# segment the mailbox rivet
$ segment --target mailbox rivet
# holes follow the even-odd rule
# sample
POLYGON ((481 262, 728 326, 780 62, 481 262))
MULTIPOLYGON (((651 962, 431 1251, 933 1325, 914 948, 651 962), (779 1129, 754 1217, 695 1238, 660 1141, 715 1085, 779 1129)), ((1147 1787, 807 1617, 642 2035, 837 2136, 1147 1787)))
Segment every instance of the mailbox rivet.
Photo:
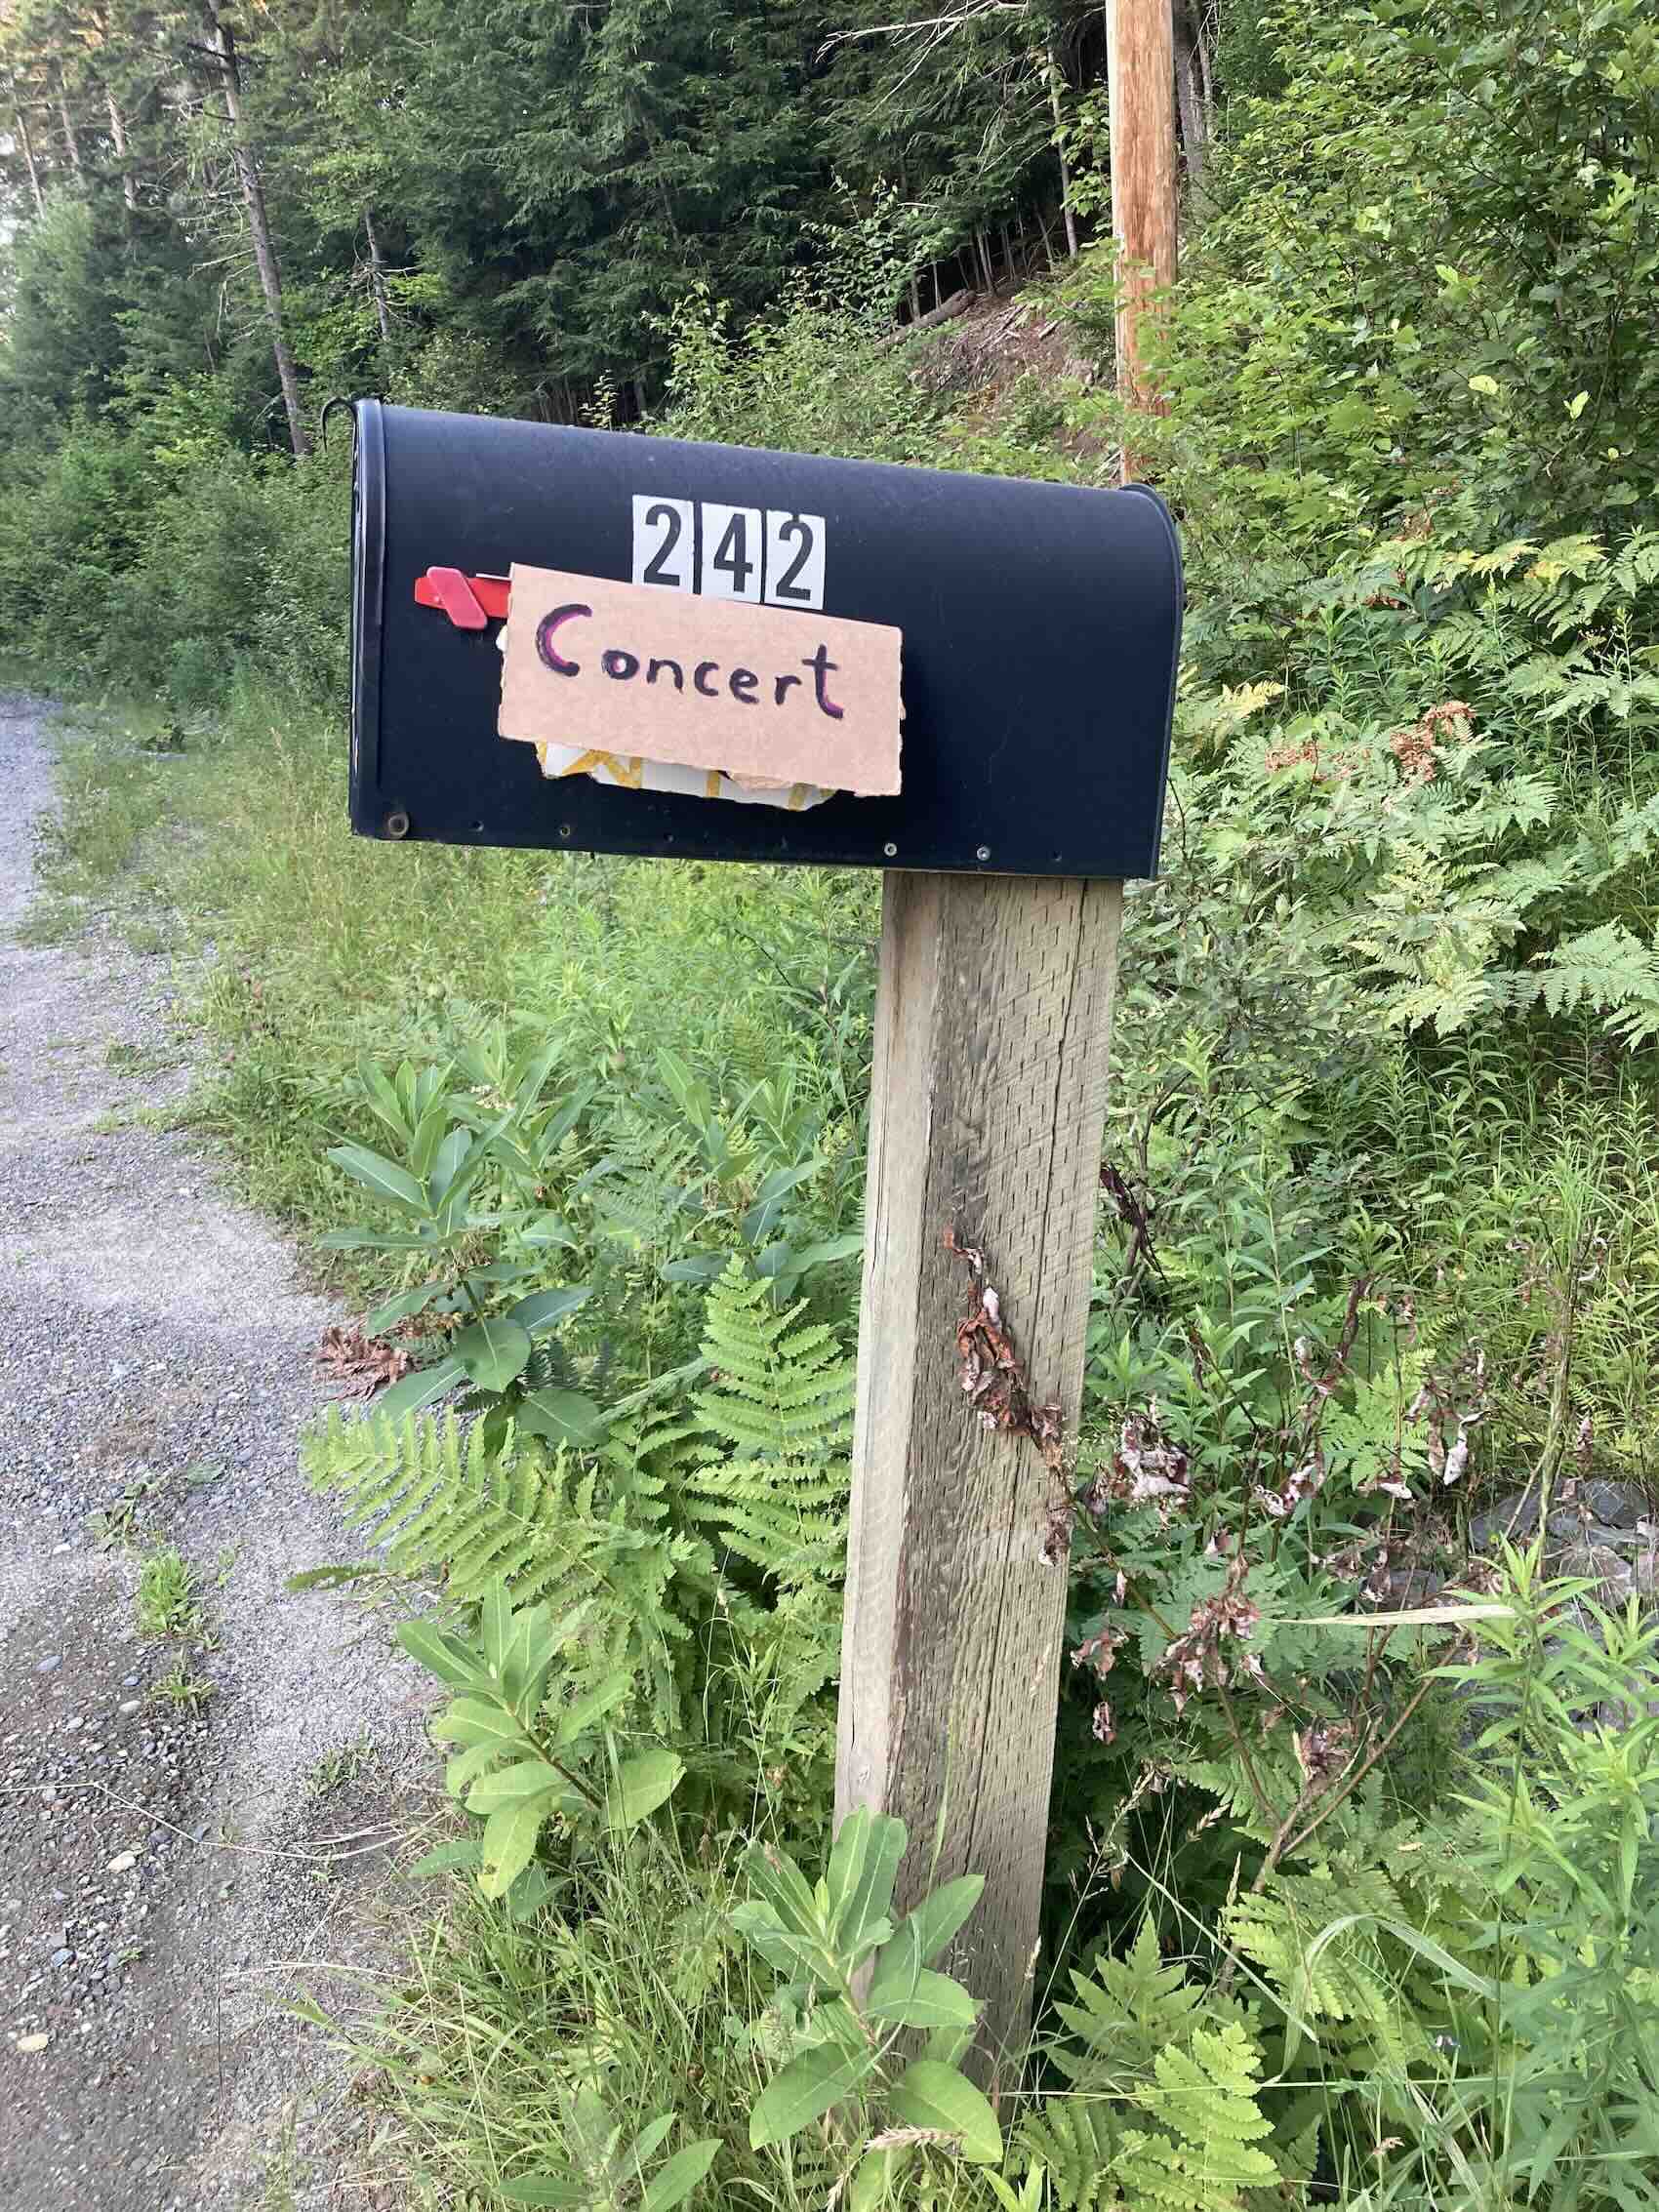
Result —
POLYGON ((394 809, 385 816, 383 826, 384 834, 390 839, 402 839, 408 835, 410 827, 410 819, 408 813, 401 809, 394 809))
POLYGON ((883 845, 884 856, 890 859, 896 857, 898 849, 896 843, 889 841, 883 845))
POLYGON ((571 827, 569 824, 560 824, 558 833, 560 837, 568 839, 571 834, 571 827))
POLYGON ((984 863, 989 861, 991 857, 991 847, 982 845, 977 848, 976 856, 979 862, 984 863))

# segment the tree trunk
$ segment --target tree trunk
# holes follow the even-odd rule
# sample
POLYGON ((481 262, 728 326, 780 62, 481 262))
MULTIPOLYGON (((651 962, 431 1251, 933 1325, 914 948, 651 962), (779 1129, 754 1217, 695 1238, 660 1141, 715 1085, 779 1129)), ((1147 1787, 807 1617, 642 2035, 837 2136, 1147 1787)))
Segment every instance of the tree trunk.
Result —
POLYGON ((1069 257, 1075 258, 1078 250, 1078 240, 1072 199, 1070 169, 1062 138, 1063 117, 1060 65, 1054 45, 1051 39, 1047 47, 1048 80, 1055 130, 1055 141, 1060 167, 1062 208, 1069 257))
POLYGON ((371 283, 382 345, 389 349, 391 342, 391 329, 388 299, 384 279, 384 266, 369 208, 365 207, 363 213, 364 229, 369 250, 371 283))
POLYGON ((84 166, 70 116, 64 81, 60 71, 58 79, 58 101, 65 151, 70 168, 77 180, 84 180, 84 166))
POLYGON ((228 26, 221 20, 213 0, 202 0, 202 12, 211 42, 209 50, 217 61, 231 130, 231 156, 243 196, 272 341, 272 348, 289 426, 292 449, 297 459, 306 459, 311 449, 300 406, 296 368, 284 328, 280 274, 259 170, 243 133, 240 80, 233 38, 228 26))
POLYGON ((1040 206, 1036 211, 1036 218, 1044 248, 1049 273, 1054 274, 1056 266, 1055 256, 1049 227, 1040 206))
POLYGON ((137 204, 136 182, 128 162, 129 146, 123 118, 113 91, 106 88, 106 101, 112 140, 118 163, 121 167, 123 198, 128 213, 135 212, 137 204))
POLYGON ((1201 179, 1206 156, 1209 120, 1201 78, 1203 64, 1201 36, 1190 6, 1180 0, 1174 16, 1174 48, 1177 106, 1188 176, 1194 184, 1201 179))
POLYGON ((16 97, 16 88, 14 83, 14 112, 19 141, 22 149, 37 216, 44 212, 44 199, 39 171, 22 104, 16 97))

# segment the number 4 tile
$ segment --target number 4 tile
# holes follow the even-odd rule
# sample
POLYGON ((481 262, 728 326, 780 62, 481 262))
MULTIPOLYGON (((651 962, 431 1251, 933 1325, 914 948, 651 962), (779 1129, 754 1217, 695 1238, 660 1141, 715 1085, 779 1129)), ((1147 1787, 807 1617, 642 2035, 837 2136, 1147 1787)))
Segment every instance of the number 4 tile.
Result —
POLYGON ((760 510, 702 502, 703 559, 702 564, 702 591, 705 596, 758 602, 762 599, 763 524, 760 510))

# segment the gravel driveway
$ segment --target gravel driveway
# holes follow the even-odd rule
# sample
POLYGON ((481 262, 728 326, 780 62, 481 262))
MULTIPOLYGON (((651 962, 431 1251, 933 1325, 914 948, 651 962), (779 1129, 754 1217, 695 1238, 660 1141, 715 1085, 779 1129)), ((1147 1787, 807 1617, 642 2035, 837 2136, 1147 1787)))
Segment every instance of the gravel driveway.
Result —
POLYGON ((329 1508, 307 1495, 296 1467, 296 1432, 319 1401, 310 1357, 329 1313, 297 1286, 290 1253, 273 1229, 219 1194, 215 1162, 187 1139, 130 1124, 135 1109, 176 1101, 187 1081, 164 960, 141 959, 101 929, 64 945, 14 942, 30 896, 31 821, 52 803, 49 703, 3 693, 0 700, 0 2203, 10 2212, 126 2212, 390 2203, 392 2194, 343 2184, 363 2147, 362 2122, 327 2042, 282 2009, 301 1989, 347 2008, 387 1951, 383 1898, 388 1846, 425 1783, 422 1681, 390 1645, 386 1620, 345 1594, 284 1595, 288 1573, 354 1552, 329 1508), (160 1543, 176 1546, 195 1569, 205 1635, 152 1641, 139 1632, 134 1604, 142 1556, 160 1543))

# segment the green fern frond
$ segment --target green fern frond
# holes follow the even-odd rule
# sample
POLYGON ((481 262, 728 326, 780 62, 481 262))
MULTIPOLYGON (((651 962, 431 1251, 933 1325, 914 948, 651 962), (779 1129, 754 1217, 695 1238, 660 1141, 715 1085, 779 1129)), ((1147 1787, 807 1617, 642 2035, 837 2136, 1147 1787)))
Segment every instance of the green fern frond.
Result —
POLYGON ((1057 2212, 1105 2212, 1121 2201, 1113 2167, 1119 2149, 1119 2133, 1108 2100, 1076 2095, 1048 2096, 1020 2121, 1018 2146, 1029 2166, 1042 2166, 1057 2212))
POLYGON ((1542 983, 1544 1000, 1550 1012, 1560 1013, 1587 1004, 1617 1016, 1614 1026, 1634 1042, 1659 1031, 1659 954, 1641 944, 1622 923, 1613 920, 1553 948, 1544 967, 1542 983))
POLYGON ((1060 2018, 1078 2039, 1079 2049, 1058 2048, 1053 2055, 1057 2069, 1077 2087, 1122 2092, 1137 2081, 1151 2078, 1157 2052, 1188 2035, 1204 2010, 1205 1991, 1189 1981, 1182 1962, 1163 1963, 1151 1912, 1144 1916, 1132 1947, 1123 1959, 1102 1958, 1089 1976, 1073 1969, 1072 1980, 1075 2002, 1056 2005, 1060 2018))
POLYGON ((689 1445, 690 1427, 656 1409, 612 1432, 599 1463, 615 1488, 569 1457, 510 1439, 501 1450, 486 1450, 481 1426, 411 1415, 400 1423, 373 1415, 347 1423, 332 1408, 325 1425, 306 1441, 303 1456, 313 1486, 343 1495, 345 1520, 375 1546, 387 1572, 402 1576, 442 1575, 450 1596, 470 1603, 504 1580, 520 1605, 546 1601, 557 1614, 585 1606, 587 1657, 598 1672, 627 1667, 666 1720, 678 1714, 676 1650, 690 1635, 675 1588, 706 1593, 713 1585, 713 1558, 706 1543, 669 1527, 661 1460, 689 1445))
POLYGON ((1248 2032, 1234 2022, 1213 2031, 1196 2028, 1188 2050, 1173 2046, 1159 2053, 1154 2064, 1156 2085, 1136 2091, 1133 2101, 1156 2119, 1165 2133, 1125 2132, 1113 2171, 1127 2207, 1158 2207, 1160 2212, 1238 2212, 1244 2191, 1270 2186, 1280 2179, 1280 2169, 1272 2153, 1254 2147, 1272 2134, 1272 2124, 1257 2104, 1261 2054, 1248 2032))
POLYGON ((770 1309, 770 1284, 748 1279, 735 1260, 710 1291, 706 1314, 704 1353, 718 1378, 717 1387, 698 1394, 696 1402, 709 1430, 731 1447, 758 1460, 822 1457, 846 1446, 855 1383, 851 1364, 843 1358, 831 1331, 825 1325, 798 1326, 804 1301, 781 1314, 770 1309))
POLYGON ((772 1310, 768 1284, 749 1279, 735 1261, 709 1293, 703 1349, 713 1383, 695 1399, 706 1436, 719 1439, 675 1470, 678 1510, 687 1524, 706 1531, 716 1549, 737 1556, 786 1585, 813 1578, 838 1579, 844 1556, 847 1448, 854 1382, 853 1371, 827 1326, 801 1324, 802 1304, 781 1313, 772 1310))

